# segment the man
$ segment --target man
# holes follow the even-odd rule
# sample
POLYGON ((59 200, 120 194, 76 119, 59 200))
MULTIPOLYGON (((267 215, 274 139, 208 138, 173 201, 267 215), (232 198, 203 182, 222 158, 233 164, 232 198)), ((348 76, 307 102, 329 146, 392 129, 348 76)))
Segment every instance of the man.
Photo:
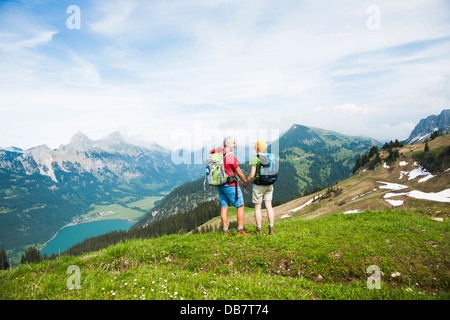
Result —
POLYGON ((234 148, 236 147, 235 138, 231 137, 224 138, 224 148, 223 153, 225 154, 224 161, 224 165, 225 171, 229 177, 228 182, 224 185, 218 187, 219 197, 220 195, 221 211, 221 217, 223 228, 225 234, 231 235, 228 225, 227 217, 229 204, 231 204, 237 208, 238 231, 238 235, 247 236, 247 232, 244 227, 244 220, 245 216, 243 195, 239 186, 238 177, 246 184, 246 179, 239 166, 237 159, 233 153, 234 148))

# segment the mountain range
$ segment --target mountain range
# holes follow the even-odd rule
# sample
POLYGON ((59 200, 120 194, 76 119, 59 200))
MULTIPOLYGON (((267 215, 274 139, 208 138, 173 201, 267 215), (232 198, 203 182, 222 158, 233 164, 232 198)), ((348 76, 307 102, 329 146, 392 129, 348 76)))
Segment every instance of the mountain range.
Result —
POLYGON ((170 152, 156 145, 146 148, 126 143, 120 133, 115 132, 103 139, 95 141, 80 133, 75 134, 68 144, 53 150, 44 145, 25 150, 14 147, 0 150, 0 247, 11 249, 31 244, 36 245, 43 243, 49 239, 61 228, 71 222, 74 218, 87 213, 96 205, 120 204, 124 205, 151 196, 163 196, 175 187, 200 176, 203 172, 200 165, 176 164, 172 162, 170 152))
MULTIPOLYGON (((203 186, 204 165, 200 164, 174 164, 169 151, 155 144, 145 147, 130 144, 117 131, 104 139, 94 141, 81 133, 75 134, 67 145, 62 145, 55 150, 43 145, 26 150, 15 147, 0 149, 0 248, 20 250, 29 245, 38 246, 52 237, 60 228, 69 223, 76 217, 88 212, 96 205, 120 204, 125 206, 150 196, 165 197, 133 227, 138 228, 169 216, 195 208, 200 203, 217 198, 216 189, 203 186)), ((351 176, 356 158, 374 145, 381 146, 380 142, 370 138, 360 137, 351 137, 332 131, 295 124, 275 142, 278 146, 280 159, 280 171, 274 205, 285 203, 317 187, 322 188, 351 176)), ((433 118, 434 123, 442 133, 449 127, 448 120, 441 121, 441 116, 448 118, 448 110, 444 110, 438 118, 433 118)), ((251 206, 251 191, 244 190, 245 206, 251 206)), ((415 135, 424 135, 423 130, 429 130, 429 121, 419 122, 423 129, 415 135)), ((247 176, 250 168, 246 162, 240 165, 247 176)))

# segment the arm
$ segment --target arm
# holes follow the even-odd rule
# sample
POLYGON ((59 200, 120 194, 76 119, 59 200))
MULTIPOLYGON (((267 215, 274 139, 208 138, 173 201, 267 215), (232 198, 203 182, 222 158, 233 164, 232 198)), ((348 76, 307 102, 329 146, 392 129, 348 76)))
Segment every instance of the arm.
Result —
POLYGON ((231 153, 230 153, 225 157, 225 161, 227 161, 230 165, 232 169, 235 173, 244 183, 244 184, 246 183, 246 179, 240 168, 236 157, 231 153))
POLYGON ((251 166, 251 171, 247 179, 247 187, 250 184, 254 177, 256 173, 256 166, 251 166))
POLYGON ((247 181, 244 175, 239 167, 238 166, 235 170, 236 175, 244 182, 245 185, 247 182, 247 181))

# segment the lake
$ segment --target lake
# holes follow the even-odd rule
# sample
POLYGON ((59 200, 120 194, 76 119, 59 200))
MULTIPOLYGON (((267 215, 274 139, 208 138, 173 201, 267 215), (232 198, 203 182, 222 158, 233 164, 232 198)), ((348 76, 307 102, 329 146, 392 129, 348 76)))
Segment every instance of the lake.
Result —
POLYGON ((128 230, 134 223, 127 220, 102 220, 84 223, 83 223, 63 228, 46 246, 41 252, 42 255, 46 254, 50 255, 54 253, 58 254, 60 249, 62 252, 73 245, 82 241, 87 238, 107 233, 116 230, 128 230))

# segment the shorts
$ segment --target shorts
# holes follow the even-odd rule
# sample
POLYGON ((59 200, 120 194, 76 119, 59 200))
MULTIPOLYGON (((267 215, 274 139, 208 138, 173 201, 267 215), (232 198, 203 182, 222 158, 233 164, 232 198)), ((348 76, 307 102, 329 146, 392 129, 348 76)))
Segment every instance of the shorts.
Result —
POLYGON ((244 205, 243 195, 241 190, 240 187, 237 188, 238 192, 238 198, 236 201, 236 188, 235 186, 223 185, 224 186, 219 186, 217 187, 219 194, 221 207, 227 207, 231 204, 235 207, 237 208, 244 205))
POLYGON ((274 188, 273 185, 259 185, 253 184, 252 193, 252 202, 258 204, 262 203, 263 199, 265 201, 271 201, 273 197, 273 192, 274 188))

